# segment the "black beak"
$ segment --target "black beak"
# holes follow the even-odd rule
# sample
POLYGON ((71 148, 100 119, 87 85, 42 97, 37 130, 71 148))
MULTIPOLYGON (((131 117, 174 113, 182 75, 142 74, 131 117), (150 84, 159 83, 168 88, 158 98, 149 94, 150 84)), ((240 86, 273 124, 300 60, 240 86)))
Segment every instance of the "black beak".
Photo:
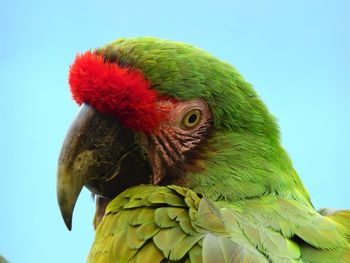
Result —
POLYGON ((62 216, 68 229, 71 230, 72 226, 72 215, 76 201, 84 185, 95 194, 106 198, 111 199, 130 186, 137 184, 148 183, 151 175, 151 169, 146 155, 139 145, 137 137, 133 132, 119 124, 117 120, 113 117, 99 112, 87 105, 83 106, 76 119, 73 123, 67 134, 62 147, 58 163, 57 186, 57 197, 62 216))

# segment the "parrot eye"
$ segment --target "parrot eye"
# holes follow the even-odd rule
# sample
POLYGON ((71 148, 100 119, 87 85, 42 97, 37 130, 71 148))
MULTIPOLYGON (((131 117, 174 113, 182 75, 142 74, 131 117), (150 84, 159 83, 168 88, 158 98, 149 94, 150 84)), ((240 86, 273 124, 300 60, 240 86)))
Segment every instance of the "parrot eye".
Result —
POLYGON ((198 124, 201 119, 201 111, 197 109, 193 109, 186 113, 182 120, 182 124, 184 128, 189 129, 194 127, 198 124))

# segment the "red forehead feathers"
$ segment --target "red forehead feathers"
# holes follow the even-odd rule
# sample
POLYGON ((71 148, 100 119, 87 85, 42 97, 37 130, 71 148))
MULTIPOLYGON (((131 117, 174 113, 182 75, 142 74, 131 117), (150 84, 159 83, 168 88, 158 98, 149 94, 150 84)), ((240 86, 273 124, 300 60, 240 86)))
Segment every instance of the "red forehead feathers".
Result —
POLYGON ((151 133, 155 130, 165 113, 160 110, 156 103, 158 96, 155 90, 150 89, 151 83, 144 76, 141 71, 126 67, 122 67, 115 63, 105 61, 103 55, 88 51, 86 53, 77 55, 73 64, 71 65, 69 75, 69 83, 73 98, 78 104, 86 103, 98 110, 115 116, 125 126, 129 128, 147 133, 151 133))

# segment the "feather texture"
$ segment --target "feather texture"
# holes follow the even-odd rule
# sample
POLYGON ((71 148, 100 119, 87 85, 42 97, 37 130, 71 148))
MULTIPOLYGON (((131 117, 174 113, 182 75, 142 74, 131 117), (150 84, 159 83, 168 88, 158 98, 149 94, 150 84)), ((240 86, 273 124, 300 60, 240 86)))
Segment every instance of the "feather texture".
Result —
MULTIPOLYGON (((143 133, 139 142, 147 152, 153 171, 153 183, 168 186, 140 185, 127 189, 110 202, 106 209, 105 215, 97 229, 94 243, 88 258, 89 262, 227 262, 235 263, 264 262, 336 263, 350 262, 350 211, 315 210, 305 189, 287 154, 281 145, 278 127, 273 116, 269 112, 252 87, 233 67, 202 50, 186 44, 154 38, 119 39, 99 49, 93 54, 89 52, 77 58, 70 71, 70 83, 73 94, 78 103, 87 102, 100 111, 112 114, 123 124, 134 131, 143 133), (158 108, 157 100, 165 98, 171 103, 201 100, 207 107, 210 118, 204 127, 211 127, 200 137, 200 144, 194 152, 185 144, 189 158, 184 158, 184 153, 172 141, 174 136, 165 136, 155 131, 155 127, 165 119, 159 114, 166 112, 171 117, 171 108, 158 108), (181 169, 175 169, 176 160, 182 160, 181 169), (170 151, 176 151, 176 156, 170 151)), ((199 136, 192 130, 187 130, 193 136, 199 136)), ((179 140, 187 140, 183 135, 179 140)))
POLYGON ((224 202, 213 203, 204 198, 199 196, 191 190, 176 186, 167 186, 141 185, 126 190, 112 201, 107 207, 105 217, 97 229, 95 241, 89 256, 88 262, 229 262, 233 263, 246 262, 349 262, 349 231, 345 229, 350 213, 345 211, 326 217, 322 216, 307 206, 302 205, 298 202, 274 197, 266 197, 260 200, 249 200, 228 204, 224 202))

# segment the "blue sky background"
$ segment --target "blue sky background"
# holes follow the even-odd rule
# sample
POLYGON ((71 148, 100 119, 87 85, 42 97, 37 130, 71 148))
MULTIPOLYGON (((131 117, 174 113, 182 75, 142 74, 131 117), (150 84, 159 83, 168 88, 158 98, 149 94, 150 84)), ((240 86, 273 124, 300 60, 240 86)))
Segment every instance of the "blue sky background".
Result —
POLYGON ((350 208, 350 190, 349 154, 350 144, 350 1, 313 1, 245 0, 217 1, 191 0, 163 1, 159 0, 137 1, 90 1, 1 0, 0 17, 0 118, 1 122, 0 137, 1 180, 0 185, 0 252, 12 262, 84 262, 93 239, 92 219, 95 206, 86 189, 81 195, 75 209, 72 233, 66 229, 60 215, 56 200, 56 165, 59 152, 65 134, 78 109, 70 97, 67 82, 67 71, 77 52, 100 46, 119 37, 142 36, 156 36, 190 43, 207 50, 220 58, 233 64, 256 89, 273 114, 277 116, 281 128, 283 145, 290 154, 296 168, 309 191, 316 207, 331 207, 350 208))

